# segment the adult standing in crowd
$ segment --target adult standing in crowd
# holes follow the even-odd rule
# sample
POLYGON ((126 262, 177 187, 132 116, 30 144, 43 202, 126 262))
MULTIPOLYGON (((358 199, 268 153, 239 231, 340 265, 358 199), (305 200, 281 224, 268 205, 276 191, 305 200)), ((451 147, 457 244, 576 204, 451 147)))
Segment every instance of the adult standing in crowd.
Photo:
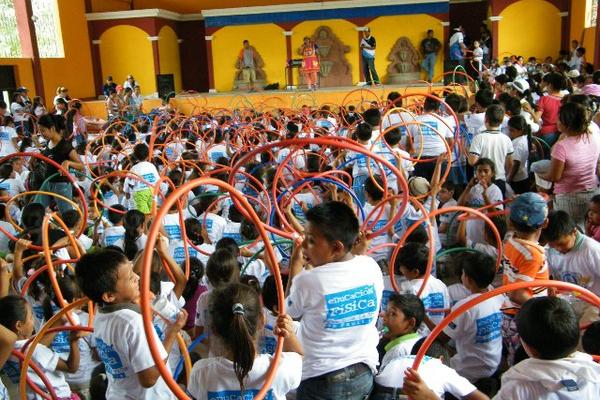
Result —
POLYGON ((441 44, 439 40, 434 37, 434 32, 432 29, 428 29, 426 38, 422 40, 421 45, 421 51, 423 58, 421 65, 425 71, 427 75, 427 81, 431 82, 433 78, 434 70, 436 62, 437 54, 441 48, 441 44))
POLYGON ((116 91, 117 85, 113 80, 113 76, 107 76, 106 81, 103 86, 103 94, 106 98, 107 97, 111 94, 110 93, 111 88, 112 90, 116 91))
POLYGON ((363 64, 363 71, 365 76, 365 80, 368 85, 381 85, 380 80, 375 68, 375 62, 376 40, 371 34, 369 26, 368 28, 367 26, 363 32, 363 37, 360 44, 361 51, 363 64))
POLYGON ((464 43, 464 39, 463 28, 459 25, 458 27, 454 28, 454 32, 449 41, 450 60, 458 63, 462 65, 463 61, 467 48, 464 43))

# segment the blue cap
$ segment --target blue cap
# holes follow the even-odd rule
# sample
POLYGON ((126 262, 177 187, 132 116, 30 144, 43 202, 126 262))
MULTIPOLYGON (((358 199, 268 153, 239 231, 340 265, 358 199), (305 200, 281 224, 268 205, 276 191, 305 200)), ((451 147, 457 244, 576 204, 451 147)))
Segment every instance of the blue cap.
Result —
POLYGON ((541 228, 548 215, 548 208, 546 200, 541 195, 532 192, 528 192, 520 195, 513 200, 510 206, 510 220, 515 223, 527 226, 534 229, 541 228))

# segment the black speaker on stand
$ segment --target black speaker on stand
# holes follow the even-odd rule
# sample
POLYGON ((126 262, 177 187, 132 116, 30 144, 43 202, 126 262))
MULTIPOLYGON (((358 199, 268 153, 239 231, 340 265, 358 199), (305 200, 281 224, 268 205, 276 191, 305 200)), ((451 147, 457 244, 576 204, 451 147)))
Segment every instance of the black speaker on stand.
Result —
POLYGON ((175 92, 174 81, 174 74, 157 74, 156 77, 156 83, 158 94, 160 98, 164 99, 168 97, 173 97, 177 94, 175 92))

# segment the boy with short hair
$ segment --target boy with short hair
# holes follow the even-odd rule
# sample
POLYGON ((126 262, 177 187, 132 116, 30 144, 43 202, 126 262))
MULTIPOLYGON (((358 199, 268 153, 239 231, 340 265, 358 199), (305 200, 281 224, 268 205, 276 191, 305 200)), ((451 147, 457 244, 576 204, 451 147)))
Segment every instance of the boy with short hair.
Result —
MULTIPOLYGON (((547 244, 547 260, 551 275, 554 279, 576 284, 589 290, 600 296, 600 243, 578 231, 576 223, 567 212, 560 210, 549 213, 548 224, 542 231, 541 240, 547 244)), ((580 324, 585 326, 592 322, 600 319, 599 309, 587 302, 574 297, 571 303, 580 319, 580 324)))
POLYGON ((101 247, 106 247, 110 246, 114 244, 120 240, 124 239, 125 232, 125 228, 123 226, 123 218, 126 211, 125 207, 119 204, 115 204, 108 211, 108 215, 107 220, 113 225, 109 226, 103 220, 102 223, 105 224, 104 229, 100 237, 100 241, 99 243, 101 247))
MULTIPOLYGON (((491 377, 497 370, 501 360, 502 352, 502 338, 501 333, 502 317, 501 308, 503 301, 502 296, 496 296, 474 306, 456 318, 443 330, 438 339, 444 342, 454 339, 457 352, 450 360, 450 366, 472 382, 491 377)), ((471 295, 457 302, 452 308, 456 309, 467 302, 489 291, 489 286, 493 281, 496 270, 496 262, 491 256, 480 253, 467 253, 461 258, 462 274, 461 280, 464 286, 470 291, 471 295)), ((425 322, 432 331, 436 326, 426 317, 425 322)))
MULTIPOLYGON (((345 156, 352 168, 352 187, 362 205, 364 205, 366 200, 364 195, 363 186, 370 174, 367 164, 370 160, 365 154, 358 152, 351 151, 345 156)), ((366 149, 368 149, 371 144, 372 134, 372 127, 366 123, 361 123, 356 128, 353 137, 360 145, 366 149)))
POLYGON ((596 399, 600 397, 600 365, 594 362, 591 356, 575 350, 579 340, 579 325, 575 314, 568 302, 557 297, 539 297, 530 299, 524 303, 517 317, 517 330, 524 348, 530 358, 522 361, 504 373, 500 390, 494 398, 499 400, 552 399, 596 399))
POLYGON ((304 229, 305 237, 301 246, 295 246, 290 263, 289 294, 286 300, 287 312, 294 318, 301 318, 299 333, 300 340, 307 350, 303 362, 303 377, 297 392, 297 400, 320 398, 337 398, 340 393, 352 393, 346 399, 364 399, 370 392, 373 385, 373 377, 378 361, 377 345, 379 339, 376 325, 383 287, 383 278, 379 266, 372 258, 362 255, 366 252, 367 244, 364 232, 359 234, 358 220, 352 209, 343 202, 320 203, 306 212, 307 223, 304 229))
MULTIPOLYGON (((108 379, 108 389, 106 395, 107 400, 128 399, 176 399, 160 375, 150 352, 143 326, 143 321, 137 303, 140 295, 139 286, 139 278, 133 271, 133 265, 123 253, 109 249, 86 254, 76 264, 76 279, 83 293, 98 305, 98 311, 94 319, 94 337, 97 351, 106 368, 108 379)), ((165 361, 179 331, 185 324, 188 314, 183 310, 178 316, 176 322, 166 328, 164 341, 161 343, 154 329, 152 330, 161 358, 165 361)))
MULTIPOLYGON (((411 242, 406 244, 400 251, 396 259, 395 265, 396 273, 403 275, 407 280, 402 282, 400 286, 400 293, 404 293, 417 294, 422 285, 427 267, 429 255, 429 249, 425 244, 411 242)), ((430 275, 424 288, 420 295, 426 310, 426 314, 435 324, 439 324, 443 319, 445 315, 445 310, 450 309, 450 301, 447 287, 443 282, 432 275, 430 275)), ((428 329, 423 326, 420 332, 427 333, 428 329)))
MULTIPOLYGON (((540 246, 538 242, 543 228, 547 225, 548 208, 545 199, 537 193, 528 192, 518 196, 512 201, 509 217, 510 225, 514 232, 504 241, 504 257, 507 262, 504 266, 503 285, 518 282, 529 282, 537 280, 549 280, 549 272, 545 257, 544 248, 540 246)), ((516 327, 516 316, 522 304, 534 296, 547 296, 547 288, 539 287, 514 290, 508 294, 507 299, 503 308, 504 316, 502 331, 505 346, 508 351, 508 363, 512 365, 515 352, 520 343, 516 327)))
POLYGON ((123 190, 126 194, 128 198, 132 198, 134 207, 136 209, 147 215, 151 213, 153 200, 153 189, 148 185, 153 185, 157 183, 159 179, 159 175, 158 171, 154 165, 147 161, 149 156, 149 149, 147 145, 143 143, 139 143, 134 146, 133 153, 136 162, 130 170, 130 173, 138 176, 141 180, 133 178, 126 178, 124 183, 123 190))

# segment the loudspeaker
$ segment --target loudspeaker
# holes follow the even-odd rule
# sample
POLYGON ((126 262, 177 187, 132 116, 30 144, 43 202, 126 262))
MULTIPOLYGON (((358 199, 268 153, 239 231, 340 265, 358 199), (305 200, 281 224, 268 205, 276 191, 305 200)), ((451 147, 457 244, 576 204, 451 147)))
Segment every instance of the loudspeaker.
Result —
POLYGON ((3 66, 0 66, 0 90, 8 90, 12 92, 17 88, 16 84, 15 73, 15 67, 11 65, 7 65, 3 66))
POLYGON ((174 74, 158 74, 156 77, 157 89, 159 97, 164 99, 168 96, 171 97, 175 96, 174 79, 174 74))

